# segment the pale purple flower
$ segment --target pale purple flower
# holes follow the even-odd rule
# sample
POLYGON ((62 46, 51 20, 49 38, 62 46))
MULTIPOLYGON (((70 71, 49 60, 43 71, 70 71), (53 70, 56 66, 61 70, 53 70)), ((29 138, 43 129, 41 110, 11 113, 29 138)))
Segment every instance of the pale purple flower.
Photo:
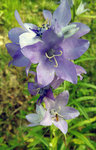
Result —
POLYGON ((88 41, 84 39, 70 38, 65 39, 62 37, 58 37, 56 33, 53 32, 53 30, 49 29, 43 33, 42 38, 42 42, 39 42, 30 46, 23 47, 22 50, 21 50, 25 57, 27 57, 30 61, 30 62, 34 64, 39 63, 36 70, 37 70, 37 80, 39 84, 46 86, 51 83, 55 76, 55 75, 61 79, 66 80, 75 84, 77 83, 77 76, 76 69, 74 63, 69 60, 74 60, 81 56, 88 48, 89 47, 89 43, 88 41))
POLYGON ((75 109, 71 107, 66 106, 66 105, 68 102, 69 95, 68 91, 64 91, 64 92, 57 96, 55 100, 56 101, 53 101, 47 98, 43 101, 45 101, 46 109, 48 110, 46 110, 41 106, 43 105, 36 105, 36 113, 30 114, 26 116, 27 120, 32 123, 28 126, 38 126, 36 125, 51 126, 53 124, 58 128, 60 129, 62 133, 66 134, 68 130, 68 126, 66 121, 65 120, 73 119, 74 118, 78 116, 79 114, 79 112, 75 109))
POLYGON ((55 101, 52 101, 48 99, 45 99, 45 103, 47 111, 46 110, 44 118, 41 122, 42 125, 49 125, 53 124, 58 128, 60 129, 62 133, 66 134, 68 129, 68 126, 66 121, 65 120, 73 119, 74 118, 78 116, 79 114, 79 112, 75 109, 71 107, 66 106, 68 102, 69 95, 68 91, 65 91, 63 92, 56 97, 55 101))

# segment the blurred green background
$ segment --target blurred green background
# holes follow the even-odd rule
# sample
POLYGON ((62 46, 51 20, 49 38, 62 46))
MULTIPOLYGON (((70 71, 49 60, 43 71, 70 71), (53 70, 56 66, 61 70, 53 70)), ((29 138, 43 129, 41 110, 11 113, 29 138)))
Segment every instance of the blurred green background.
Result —
MULTIPOLYGON (((35 112, 35 104, 38 97, 32 97, 29 93, 27 89, 27 84, 28 80, 33 81, 33 77, 30 75, 26 78, 25 68, 20 68, 12 66, 8 67, 8 62, 12 59, 8 53, 5 47, 6 43, 10 42, 8 38, 8 31, 13 28, 19 26, 14 16, 14 11, 17 9, 21 17, 23 22, 29 22, 41 26, 45 21, 42 14, 43 9, 47 9, 52 12, 56 9, 58 5, 56 0, 1 0, 0 3, 0 150, 61 150, 95 150, 96 148, 96 87, 96 0, 83 0, 87 3, 86 7, 90 9, 90 11, 84 13, 75 18, 74 22, 81 22, 87 24, 91 29, 90 33, 83 37, 90 41, 90 46, 85 54, 75 61, 75 63, 84 67, 87 73, 81 82, 78 76, 78 84, 74 85, 68 82, 63 83, 59 88, 54 91, 55 96, 56 95, 64 90, 64 89, 69 90, 70 96, 68 105, 74 107, 79 110, 80 114, 78 118, 68 121, 69 130, 65 137, 57 128, 53 126, 49 127, 45 127, 41 126, 30 128, 27 127, 28 122, 26 121, 25 116, 30 113, 35 112)), ((75 1, 75 8, 76 10, 82 0, 75 1)))

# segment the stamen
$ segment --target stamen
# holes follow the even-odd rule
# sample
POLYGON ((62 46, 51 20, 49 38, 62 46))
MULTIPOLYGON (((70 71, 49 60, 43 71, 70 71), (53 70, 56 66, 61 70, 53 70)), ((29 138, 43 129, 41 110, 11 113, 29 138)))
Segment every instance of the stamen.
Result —
POLYGON ((60 50, 60 54, 54 55, 53 53, 53 56, 48 56, 48 54, 46 52, 45 54, 47 58, 48 58, 51 63, 53 61, 51 59, 53 58, 56 64, 55 63, 54 67, 58 67, 58 63, 55 57, 57 56, 61 56, 63 52, 60 50))
POLYGON ((58 114, 56 114, 56 121, 59 121, 58 114))
POLYGON ((39 94, 40 88, 35 89, 37 90, 37 94, 39 94))

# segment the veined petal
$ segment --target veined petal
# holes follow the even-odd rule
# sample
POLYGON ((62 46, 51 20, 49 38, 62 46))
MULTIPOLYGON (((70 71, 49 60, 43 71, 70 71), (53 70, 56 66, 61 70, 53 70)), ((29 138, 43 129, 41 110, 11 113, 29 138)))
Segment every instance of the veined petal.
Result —
POLYGON ((15 10, 15 17, 20 26, 22 26, 26 31, 26 29, 23 23, 17 10, 15 10))
POLYGON ((63 118, 67 120, 72 119, 79 116, 80 113, 78 112, 79 111, 71 107, 63 107, 63 109, 58 113, 63 116, 63 118))
POLYGON ((27 46, 26 46, 21 49, 21 51, 25 57, 26 57, 32 62, 30 63, 34 63, 34 64, 39 62, 40 60, 40 51, 42 48, 42 42, 39 42, 33 45, 27 46))
POLYGON ((54 78, 54 69, 53 69, 49 66, 47 64, 39 63, 36 70, 37 70, 37 79, 39 84, 46 86, 51 83, 54 78))
POLYGON ((43 119, 40 123, 40 125, 48 126, 52 125, 52 121, 49 111, 46 111, 45 115, 43 119))
POLYGON ((9 54, 13 57, 15 55, 16 51, 18 51, 20 48, 19 44, 9 43, 7 43, 6 46, 7 49, 9 54))
POLYGON ((58 63, 58 67, 56 69, 55 67, 56 74, 58 77, 64 80, 66 80, 75 84, 77 83, 77 76, 75 66, 73 63, 67 60, 62 57, 58 57, 56 58, 58 63))
POLYGON ((53 14, 53 19, 55 23, 56 20, 61 28, 67 25, 68 25, 68 24, 71 20, 71 14, 70 7, 67 0, 63 0, 65 1, 62 1, 58 8, 57 8, 53 14))
POLYGON ((32 31, 32 32, 29 33, 29 32, 24 33, 19 36, 19 41, 21 49, 22 48, 29 45, 32 45, 40 41, 41 41, 38 37, 37 39, 35 32, 32 31))
POLYGON ((40 121, 40 119, 38 115, 39 114, 34 113, 26 115, 26 118, 29 122, 34 123, 39 123, 40 121))
POLYGON ((52 16, 51 12, 47 10, 43 10, 43 15, 46 20, 48 20, 49 24, 50 22, 51 24, 52 16))
POLYGON ((62 119, 59 119, 59 121, 52 121, 55 126, 59 129, 60 129, 62 133, 66 134, 68 130, 68 126, 66 121, 62 119))
POLYGON ((89 45, 90 44, 88 40, 83 39, 69 38, 64 40, 63 41, 60 45, 62 48, 64 52, 64 56, 66 59, 70 59, 73 60, 78 58, 88 49, 89 45))
POLYGON ((67 91, 65 91, 61 93, 56 97, 55 104, 55 108, 59 109, 59 110, 63 109, 66 104, 67 106, 69 96, 69 92, 67 91))
POLYGON ((10 40, 14 43, 19 43, 19 36, 25 32, 26 32, 24 29, 20 28, 16 27, 18 28, 14 28, 9 31, 8 36, 10 40))
MULTIPOLYGON (((76 23, 72 23, 72 25, 76 25, 77 29, 78 28, 80 29, 71 37, 74 38, 78 38, 88 33, 89 31, 90 33, 90 29, 87 25, 80 23, 74 22, 76 23)), ((71 24, 70 23, 70 25, 71 25, 71 24)))

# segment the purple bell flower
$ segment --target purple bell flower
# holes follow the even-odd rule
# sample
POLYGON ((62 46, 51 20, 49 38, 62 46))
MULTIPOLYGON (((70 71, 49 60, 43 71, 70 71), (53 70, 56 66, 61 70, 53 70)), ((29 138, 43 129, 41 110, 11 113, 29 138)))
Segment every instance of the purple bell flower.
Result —
POLYGON ((50 98, 50 99, 54 100, 54 96, 52 90, 50 86, 42 87, 44 86, 40 85, 39 84, 35 82, 36 83, 33 82, 29 82, 28 85, 28 89, 31 95, 33 95, 40 94, 40 95, 37 101, 37 104, 40 103, 38 104, 42 103, 44 97, 50 98))
POLYGON ((53 100, 55 99, 52 91, 52 88, 56 89, 63 81, 63 80, 58 78, 58 77, 55 76, 54 80, 48 85, 46 86, 38 84, 37 80, 37 76, 35 72, 33 72, 32 71, 32 75, 34 73, 35 77, 35 82, 28 82, 28 89, 31 95, 35 95, 40 94, 39 99, 38 97, 37 104, 39 103, 40 105, 45 97, 46 97, 53 100))
POLYGON ((74 60, 81 56, 88 48, 89 47, 89 43, 87 40, 83 39, 69 38, 65 39, 62 37, 58 37, 57 34, 54 33, 53 30, 49 29, 43 33, 42 38, 42 42, 39 42, 30 46, 23 47, 21 51, 22 51, 23 55, 29 59, 33 64, 39 63, 36 70, 37 70, 37 80, 39 84, 46 86, 51 83, 55 76, 55 75, 61 79, 66 80, 75 84, 77 83, 77 76, 76 69, 74 63, 69 60, 74 60))

